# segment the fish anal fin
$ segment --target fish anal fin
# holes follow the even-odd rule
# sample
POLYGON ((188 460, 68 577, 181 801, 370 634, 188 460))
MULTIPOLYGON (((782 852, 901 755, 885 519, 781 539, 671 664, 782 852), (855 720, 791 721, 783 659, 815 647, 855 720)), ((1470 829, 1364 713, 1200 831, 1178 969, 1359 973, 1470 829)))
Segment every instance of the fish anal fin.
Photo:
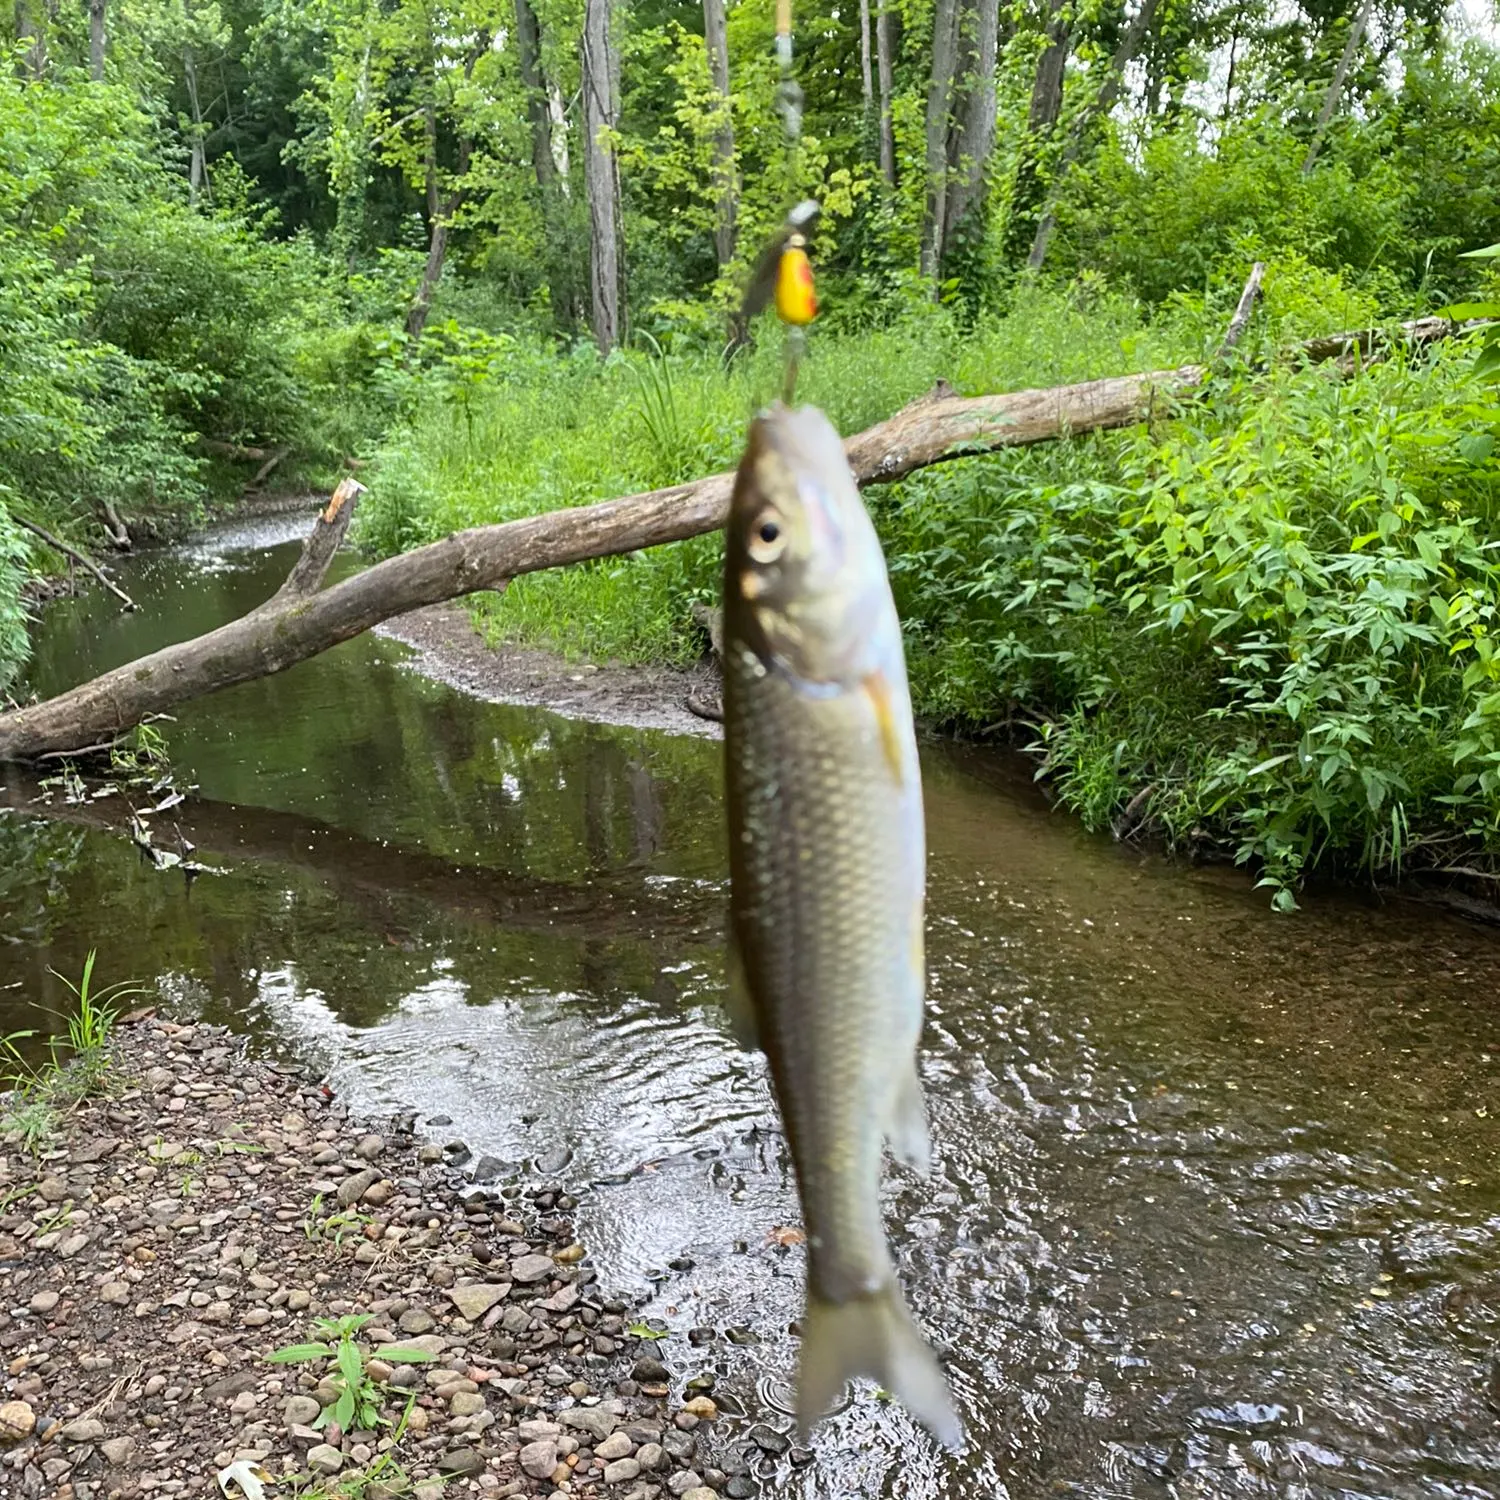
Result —
POLYGON ((925 1175, 931 1167, 931 1147, 922 1089, 914 1058, 910 1065, 900 1074, 892 1103, 891 1116, 886 1129, 886 1138, 892 1155, 904 1164, 925 1175))
POLYGON ((803 1438, 840 1395, 850 1379, 865 1375, 890 1392, 945 1446, 956 1451, 963 1446, 963 1432, 945 1378, 935 1356, 913 1322, 894 1281, 877 1292, 842 1303, 831 1303, 809 1294, 804 1323, 797 1396, 797 1419, 803 1438))
POLYGON ((723 1004, 734 1040, 744 1051, 755 1051, 761 1048, 760 1034, 739 945, 731 931, 727 946, 726 961, 726 981, 723 1004))

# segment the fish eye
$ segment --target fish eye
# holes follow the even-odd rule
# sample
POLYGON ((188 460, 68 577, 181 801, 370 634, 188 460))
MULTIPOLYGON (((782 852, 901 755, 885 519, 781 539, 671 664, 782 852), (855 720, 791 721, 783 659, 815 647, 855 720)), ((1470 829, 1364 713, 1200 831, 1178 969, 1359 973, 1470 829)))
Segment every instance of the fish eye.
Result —
POLYGON ((786 537, 781 519, 773 512, 766 512, 756 521, 749 536, 747 549, 752 560, 758 564, 767 565, 775 562, 780 558, 786 547, 786 537))

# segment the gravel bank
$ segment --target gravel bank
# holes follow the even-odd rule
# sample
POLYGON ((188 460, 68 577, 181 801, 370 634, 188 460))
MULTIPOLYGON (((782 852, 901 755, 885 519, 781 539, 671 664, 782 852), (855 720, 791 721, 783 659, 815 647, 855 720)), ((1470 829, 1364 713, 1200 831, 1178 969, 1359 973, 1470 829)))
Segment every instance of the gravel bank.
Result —
POLYGON ((712 1374, 674 1380, 649 1342, 630 1335, 631 1309, 603 1293, 568 1216, 575 1203, 560 1186, 475 1188, 460 1169, 469 1154, 460 1143, 420 1142, 408 1118, 374 1131, 303 1075, 250 1057, 243 1042, 221 1029, 145 1018, 116 1032, 112 1094, 77 1108, 39 1161, 10 1149, 0 1164, 0 1495, 90 1500, 217 1493, 216 1473, 241 1459, 255 1460, 278 1481, 268 1496, 295 1494, 528 1496, 708 1500, 751 1494, 749 1479, 714 1468, 712 1374), (359 1315, 367 1372, 377 1382, 381 1422, 347 1431, 322 1419, 338 1394, 334 1360, 271 1364, 272 1351, 321 1337, 314 1320, 359 1315), (399 1363, 402 1348, 431 1354, 429 1363, 399 1363))

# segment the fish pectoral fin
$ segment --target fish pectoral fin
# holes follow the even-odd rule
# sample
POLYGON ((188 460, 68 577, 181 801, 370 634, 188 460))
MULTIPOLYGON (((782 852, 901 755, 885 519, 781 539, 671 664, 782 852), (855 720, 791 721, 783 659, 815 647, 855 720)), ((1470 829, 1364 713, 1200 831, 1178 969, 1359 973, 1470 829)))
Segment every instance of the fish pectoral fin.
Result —
POLYGON ((804 1320, 797 1397, 797 1418, 802 1437, 828 1410, 851 1378, 864 1375, 895 1395, 940 1442, 955 1452, 963 1447, 963 1431, 940 1365, 910 1316, 898 1287, 892 1282, 879 1291, 841 1303, 828 1302, 809 1294, 804 1320))
POLYGON ((931 1167, 931 1147, 922 1089, 914 1058, 909 1067, 898 1080, 886 1133, 887 1143, 893 1156, 904 1164, 925 1175, 931 1167))
POLYGON ((727 946, 726 967, 726 982, 723 1005, 730 1024, 731 1033, 739 1046, 746 1051, 760 1051, 762 1044, 743 961, 737 941, 731 931, 727 946))
POLYGON ((884 673, 877 669, 865 675, 860 681, 860 686, 873 708, 877 730, 887 764, 898 787, 906 787, 909 777, 909 768, 901 730, 898 723, 896 703, 890 683, 884 673))

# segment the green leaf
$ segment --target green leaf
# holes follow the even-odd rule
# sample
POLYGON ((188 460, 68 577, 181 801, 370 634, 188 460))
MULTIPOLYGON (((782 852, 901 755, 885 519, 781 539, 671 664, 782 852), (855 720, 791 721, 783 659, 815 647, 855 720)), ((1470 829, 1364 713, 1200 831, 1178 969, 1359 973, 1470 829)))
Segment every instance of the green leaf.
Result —
POLYGON ((1459 258, 1481 259, 1490 258, 1500 258, 1500 242, 1490 246, 1463 253, 1459 258))
POLYGON ((1266 759, 1252 767, 1245 773, 1247 777, 1259 774, 1269 770, 1294 758, 1294 753, 1290 752, 1266 759))
POLYGON ((356 1396, 353 1389, 346 1388, 341 1394, 333 1410, 333 1418, 341 1428, 348 1430, 356 1408, 356 1396))
POLYGON ((363 1361, 358 1347, 351 1341, 346 1340, 340 1343, 337 1352, 338 1367, 346 1382, 350 1388, 357 1388, 364 1379, 363 1361))
POLYGON ((1468 302, 1449 305, 1439 310, 1437 316, 1454 321, 1464 321, 1486 319, 1500 317, 1500 303, 1486 302, 1468 302))
POLYGON ((389 1363, 410 1363, 429 1362, 437 1357, 424 1349, 407 1349, 384 1346, 379 1350, 379 1357, 389 1363))
POLYGON ((655 1340, 666 1339, 669 1335, 668 1330, 654 1328, 645 1322, 636 1322, 628 1327, 626 1331, 629 1335, 642 1339, 655 1340))
POLYGON ((311 1343, 284 1347, 273 1352, 266 1357, 269 1362, 278 1363, 300 1362, 332 1356, 335 1351, 330 1345, 322 1343, 311 1343))

